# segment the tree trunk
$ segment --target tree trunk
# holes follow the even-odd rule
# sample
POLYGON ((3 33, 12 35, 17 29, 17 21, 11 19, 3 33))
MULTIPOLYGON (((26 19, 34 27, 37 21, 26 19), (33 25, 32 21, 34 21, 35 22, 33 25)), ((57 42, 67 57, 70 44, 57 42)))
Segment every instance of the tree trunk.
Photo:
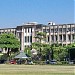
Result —
POLYGON ((7 54, 9 58, 9 51, 10 49, 8 47, 8 51, 7 54))

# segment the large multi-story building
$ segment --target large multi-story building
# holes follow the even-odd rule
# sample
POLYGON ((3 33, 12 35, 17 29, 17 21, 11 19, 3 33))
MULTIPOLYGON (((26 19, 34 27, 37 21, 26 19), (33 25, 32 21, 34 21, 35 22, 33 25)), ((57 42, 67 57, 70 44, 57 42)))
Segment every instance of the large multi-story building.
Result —
POLYGON ((42 42, 48 43, 51 44, 52 44, 57 42, 63 46, 64 45, 70 44, 74 42, 75 40, 75 24, 59 24, 55 25, 57 24, 50 22, 47 24, 49 25, 39 24, 35 22, 29 22, 31 23, 27 23, 20 26, 18 26, 15 28, 8 28, 0 29, 0 34, 5 33, 10 33, 10 32, 15 34, 13 35, 15 35, 20 39, 21 43, 21 50, 23 50, 25 46, 31 46, 32 43, 37 41, 34 37, 36 36, 37 32, 45 32, 46 34, 46 40, 42 42))

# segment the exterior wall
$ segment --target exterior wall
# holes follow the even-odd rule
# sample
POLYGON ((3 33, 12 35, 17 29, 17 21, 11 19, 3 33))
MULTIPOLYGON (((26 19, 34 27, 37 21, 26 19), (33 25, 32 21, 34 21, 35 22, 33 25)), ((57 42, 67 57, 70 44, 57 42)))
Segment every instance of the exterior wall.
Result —
POLYGON ((7 28, 3 29, 0 29, 0 34, 5 33, 14 33, 12 34, 16 35, 16 28, 7 28))
POLYGON ((74 41, 75 37, 74 39, 75 35, 75 24, 69 24, 65 25, 52 25, 44 27, 43 28, 43 32, 46 32, 47 33, 47 37, 45 37, 50 39, 48 40, 47 38, 47 42, 51 44, 54 43, 58 42, 59 43, 63 45, 65 45, 73 43, 75 40, 74 41))
POLYGON ((75 40, 75 24, 69 24, 55 25, 45 25, 33 23, 27 23, 29 24, 25 24, 21 26, 17 26, 16 28, 12 28, 0 29, 0 34, 4 33, 8 33, 11 32, 15 34, 19 39, 21 42, 21 50, 24 50, 24 47, 27 46, 31 46, 32 43, 37 41, 34 37, 36 36, 37 32, 46 32, 46 40, 45 41, 41 41, 43 42, 51 44, 53 43, 57 43, 58 42, 60 44, 65 45, 73 43, 75 40))

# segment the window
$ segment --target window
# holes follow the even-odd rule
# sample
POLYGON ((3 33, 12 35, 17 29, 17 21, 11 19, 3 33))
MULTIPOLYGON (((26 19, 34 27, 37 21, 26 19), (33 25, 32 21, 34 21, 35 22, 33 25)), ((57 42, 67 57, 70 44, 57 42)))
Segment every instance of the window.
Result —
POLYGON ((71 31, 71 28, 66 29, 69 31, 71 31))
POLYGON ((48 29, 45 31, 49 33, 51 31, 48 29))
POLYGON ((73 33, 72 35, 72 40, 74 40, 74 36, 75 36, 73 33))
POLYGON ((27 41, 28 40, 27 42, 29 42, 29 36, 28 37, 27 41))
POLYGON ((51 40, 54 41, 54 37, 55 36, 51 35, 51 40))
POLYGON ((54 31, 54 29, 51 29, 52 34, 54 31))
POLYGON ((66 28, 63 28, 63 32, 66 32, 66 28))
POLYGON ((25 35, 25 42, 27 42, 27 37, 25 35))
POLYGON ((71 35, 68 35, 68 41, 72 40, 71 39, 71 35))
POLYGON ((28 29, 28 34, 29 32, 29 27, 28 29))
POLYGON ((43 32, 46 32, 46 29, 43 29, 43 32))
POLYGON ((59 35, 59 40, 61 43, 62 39, 62 35, 59 35))
POLYGON ((32 36, 30 36, 30 41, 32 44, 32 36))
POLYGON ((63 41, 66 41, 66 35, 63 35, 63 41))
POLYGON ((63 44, 63 47, 67 45, 65 44, 63 44))
POLYGON ((57 35, 55 35, 55 41, 57 41, 57 35))
POLYGON ((32 27, 31 29, 31 34, 32 32, 32 27))
POLYGON ((75 32, 75 27, 72 27, 72 31, 75 32))
POLYGON ((49 41, 49 35, 48 37, 48 43, 49 41))
POLYGON ((56 27, 55 30, 56 34, 58 31, 58 29, 56 27))
POLYGON ((62 28, 59 28, 59 32, 62 32, 62 28))

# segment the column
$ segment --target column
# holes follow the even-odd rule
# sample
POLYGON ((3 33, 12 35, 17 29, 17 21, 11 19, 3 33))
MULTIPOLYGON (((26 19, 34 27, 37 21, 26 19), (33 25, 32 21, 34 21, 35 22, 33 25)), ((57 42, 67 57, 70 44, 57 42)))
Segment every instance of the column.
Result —
POLYGON ((21 37, 21 51, 24 51, 24 28, 22 28, 21 37))

